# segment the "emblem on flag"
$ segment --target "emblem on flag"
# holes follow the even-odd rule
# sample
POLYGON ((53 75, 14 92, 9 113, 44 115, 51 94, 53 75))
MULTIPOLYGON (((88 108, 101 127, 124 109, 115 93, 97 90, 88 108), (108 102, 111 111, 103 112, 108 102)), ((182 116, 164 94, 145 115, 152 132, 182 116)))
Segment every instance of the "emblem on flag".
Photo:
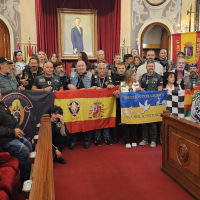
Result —
POLYGON ((80 110, 80 102, 76 101, 77 100, 74 100, 70 101, 67 105, 69 110, 73 117, 76 117, 80 110))
POLYGON ((191 59, 193 56, 193 44, 195 44, 191 42, 187 42, 183 45, 185 46, 184 49, 185 59, 191 59))

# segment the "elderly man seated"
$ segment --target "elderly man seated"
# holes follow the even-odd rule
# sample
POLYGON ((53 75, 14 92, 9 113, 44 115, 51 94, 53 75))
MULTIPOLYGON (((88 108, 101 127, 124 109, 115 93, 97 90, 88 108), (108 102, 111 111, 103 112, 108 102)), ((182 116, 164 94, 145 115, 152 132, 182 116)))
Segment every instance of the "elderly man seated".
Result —
MULTIPOLYGON (((96 89, 97 87, 95 81, 94 75, 90 72, 86 71, 86 63, 83 61, 78 61, 76 67, 77 71, 76 72, 72 72, 70 77, 71 83, 67 85, 70 90, 83 89, 83 88, 90 89, 96 89)), ((91 148, 90 147, 90 143, 92 135, 92 132, 90 131, 84 133, 84 145, 85 149, 91 148)), ((75 133, 70 135, 71 142, 70 149, 74 151, 75 147, 77 139, 77 133, 75 133)))
MULTIPOLYGON (((106 64, 104 63, 99 63, 98 65, 97 72, 98 70, 98 75, 95 75, 95 82, 98 87, 96 89, 98 90, 104 88, 110 89, 114 87, 113 82, 111 76, 107 75, 106 76, 107 72, 106 64)), ((101 146, 101 131, 103 131, 104 139, 105 144, 109 145, 113 145, 112 144, 109 139, 110 135, 109 130, 109 128, 102 128, 104 129, 95 130, 94 134, 95 140, 95 145, 97 146, 101 146)))
POLYGON ((2 101, 1 88, 0 91, 0 145, 3 150, 3 151, 8 152, 13 156, 17 157, 19 161, 20 169, 20 180, 23 186, 23 182, 29 179, 30 175, 31 168, 31 164, 29 159, 29 155, 32 150, 32 146, 30 142, 26 139, 24 137, 25 134, 23 132, 19 127, 10 111, 7 107, 2 101))

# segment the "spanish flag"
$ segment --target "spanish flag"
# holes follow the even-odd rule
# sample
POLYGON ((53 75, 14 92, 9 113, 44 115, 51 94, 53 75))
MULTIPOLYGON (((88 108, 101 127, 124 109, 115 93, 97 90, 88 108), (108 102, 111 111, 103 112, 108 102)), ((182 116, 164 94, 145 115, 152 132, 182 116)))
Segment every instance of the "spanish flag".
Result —
POLYGON ((63 108, 63 117, 68 129, 70 133, 84 132, 98 129, 115 127, 116 113, 116 100, 113 96, 113 92, 118 88, 111 89, 103 89, 99 90, 85 89, 66 91, 56 91, 54 104, 63 108))
MULTIPOLYGON (((173 34, 173 63, 175 63, 177 58, 177 53, 180 52, 184 52, 185 56, 185 58, 188 64, 195 63, 199 66, 200 66, 200 58, 199 60, 200 54, 200 31, 195 31, 197 32, 193 32, 181 33, 173 34)), ((200 68, 199 69, 200 71, 200 68)))
POLYGON ((122 123, 129 124, 142 124, 162 121, 162 119, 161 115, 166 108, 167 100, 167 95, 168 91, 141 91, 139 92, 132 92, 120 93, 121 114, 121 119, 122 123))

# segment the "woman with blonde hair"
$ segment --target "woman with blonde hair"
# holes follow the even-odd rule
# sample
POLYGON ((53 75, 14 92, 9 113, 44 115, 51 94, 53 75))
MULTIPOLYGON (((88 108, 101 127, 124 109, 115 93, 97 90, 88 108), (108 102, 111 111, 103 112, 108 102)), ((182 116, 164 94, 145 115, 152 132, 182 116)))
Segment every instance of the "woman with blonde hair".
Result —
POLYGON ((138 55, 136 55, 133 59, 133 68, 136 72, 138 68, 138 67, 142 65, 143 63, 141 57, 138 55))
MULTIPOLYGON (((139 87, 139 83, 140 82, 136 81, 136 71, 134 70, 127 70, 125 74, 125 76, 124 80, 119 87, 118 90, 117 90, 113 93, 116 98, 119 98, 120 92, 137 92, 141 90, 143 90, 139 87)), ((136 131, 137 125, 135 124, 124 124, 124 137, 125 147, 127 148, 136 147, 137 145, 137 135, 136 131)))
POLYGON ((40 50, 37 54, 37 56, 39 60, 39 67, 43 68, 44 64, 47 59, 46 53, 44 51, 40 50))

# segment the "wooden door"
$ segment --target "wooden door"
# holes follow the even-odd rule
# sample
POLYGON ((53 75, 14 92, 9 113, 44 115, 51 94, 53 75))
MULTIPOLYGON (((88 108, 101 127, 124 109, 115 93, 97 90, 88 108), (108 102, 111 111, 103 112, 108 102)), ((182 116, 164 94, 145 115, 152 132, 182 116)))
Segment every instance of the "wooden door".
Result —
POLYGON ((165 28, 164 27, 162 32, 161 39, 161 49, 166 49, 168 57, 168 59, 170 55, 169 54, 169 34, 165 28))
POLYGON ((10 36, 9 31, 5 23, 1 20, 0 21, 0 57, 5 57, 9 59, 11 59, 10 50, 10 36))

